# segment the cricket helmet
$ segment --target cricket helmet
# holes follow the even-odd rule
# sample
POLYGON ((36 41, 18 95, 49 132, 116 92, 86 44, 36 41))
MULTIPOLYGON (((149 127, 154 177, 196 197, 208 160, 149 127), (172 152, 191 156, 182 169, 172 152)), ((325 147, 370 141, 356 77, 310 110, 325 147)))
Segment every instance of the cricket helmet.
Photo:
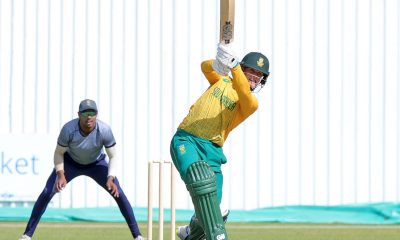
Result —
POLYGON ((267 57, 262 54, 258 52, 251 52, 247 54, 246 54, 244 58, 242 60, 240 64, 244 67, 251 68, 263 73, 263 76, 257 84, 256 87, 251 87, 251 91, 254 92, 258 92, 266 84, 268 76, 269 76, 269 61, 267 57))
POLYGON ((257 70, 263 73, 266 78, 269 74, 269 61, 267 57, 262 54, 258 52, 251 52, 247 54, 246 54, 242 60, 241 63, 242 66, 252 68, 257 70))

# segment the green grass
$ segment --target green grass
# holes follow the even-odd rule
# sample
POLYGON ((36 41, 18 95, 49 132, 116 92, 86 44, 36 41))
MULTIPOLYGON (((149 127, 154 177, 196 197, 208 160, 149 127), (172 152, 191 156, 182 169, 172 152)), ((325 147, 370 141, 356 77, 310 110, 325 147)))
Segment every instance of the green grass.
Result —
MULTIPOLYGON (((227 228, 230 240, 315 240, 398 240, 400 235, 400 225, 363 225, 309 224, 290 224, 242 223, 228 223, 227 228)), ((41 222, 38 227, 34 236, 33 240, 104 240, 121 240, 132 239, 131 235, 126 224, 122 223, 70 222, 57 223, 41 222)), ((17 240, 25 228, 26 223, 22 222, 0 222, 0 240, 17 240)), ((164 224, 164 240, 170 240, 170 224, 164 224)), ((147 237, 147 228, 146 223, 140 223, 140 227, 143 235, 147 237)), ((153 239, 158 239, 158 234, 157 223, 154 223, 153 234, 153 239)), ((178 226, 183 224, 177 223, 178 226)))

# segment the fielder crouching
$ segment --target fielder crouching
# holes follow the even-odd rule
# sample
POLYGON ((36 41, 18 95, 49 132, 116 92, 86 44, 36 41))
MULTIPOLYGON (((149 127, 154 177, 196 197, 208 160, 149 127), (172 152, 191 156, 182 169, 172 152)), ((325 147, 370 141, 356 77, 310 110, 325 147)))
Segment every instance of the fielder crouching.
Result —
POLYGON ((118 205, 120 210, 126 221, 134 239, 139 240, 143 240, 130 203, 122 190, 116 177, 116 171, 118 160, 115 147, 116 142, 111 129, 107 124, 97 119, 98 111, 95 101, 86 99, 80 102, 79 108, 78 117, 66 123, 61 130, 58 138, 54 156, 54 169, 50 175, 42 192, 35 203, 24 233, 18 240, 30 240, 34 233, 39 222, 49 203, 55 194, 62 191, 70 181, 79 176, 83 175, 92 178, 112 196, 118 205), (104 146, 106 154, 102 151, 104 146), (109 162, 106 161, 108 154, 109 162))
POLYGON ((269 61, 264 55, 258 52, 249 52, 240 63, 228 45, 218 44, 216 59, 202 62, 201 67, 203 73, 210 85, 207 89, 191 107, 188 114, 180 124, 171 142, 170 151, 173 162, 186 186, 190 194, 196 214, 192 217, 189 225, 179 227, 177 233, 180 239, 191 240, 221 240, 228 239, 224 221, 229 212, 221 214, 220 205, 222 197, 223 176, 220 165, 227 163, 222 147, 230 132, 258 109, 258 99, 251 93, 261 89, 265 84, 269 75, 269 61))

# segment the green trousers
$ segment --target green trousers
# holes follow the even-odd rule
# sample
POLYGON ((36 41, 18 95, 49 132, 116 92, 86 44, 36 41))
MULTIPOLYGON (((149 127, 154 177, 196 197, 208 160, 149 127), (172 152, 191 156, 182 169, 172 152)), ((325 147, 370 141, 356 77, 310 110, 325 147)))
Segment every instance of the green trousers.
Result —
POLYGON ((197 137, 193 135, 182 130, 178 130, 173 137, 171 143, 170 147, 170 151, 171 157, 175 166, 180 174, 182 180, 186 183, 185 177, 189 166, 193 163, 201 160, 206 161, 213 171, 216 176, 217 184, 217 194, 218 202, 220 205, 222 197, 223 177, 221 169, 221 165, 226 163, 227 160, 223 152, 222 147, 208 140, 197 137))

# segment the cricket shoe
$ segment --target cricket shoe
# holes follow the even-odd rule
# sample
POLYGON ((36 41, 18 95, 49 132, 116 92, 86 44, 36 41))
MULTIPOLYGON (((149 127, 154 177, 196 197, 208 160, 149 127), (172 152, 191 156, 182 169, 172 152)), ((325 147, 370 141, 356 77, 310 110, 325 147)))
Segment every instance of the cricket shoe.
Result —
MULTIPOLYGON (((178 227, 177 232, 178 237, 182 240, 183 240, 187 239, 190 234, 190 227, 189 225, 186 225, 178 227)), ((229 215, 230 211, 229 209, 223 209, 225 210, 221 210, 221 214, 224 222, 225 224, 227 220, 229 215)))
POLYGON ((229 215, 230 211, 229 209, 223 209, 225 210, 221 210, 221 213, 224 223, 226 223, 229 215))
POLYGON ((145 238, 144 238, 140 235, 136 237, 135 240, 145 240, 145 238))
POLYGON ((31 237, 28 236, 24 234, 25 235, 23 235, 18 239, 21 240, 31 240, 31 237))
POLYGON ((178 227, 177 232, 177 236, 182 240, 183 240, 187 239, 190 233, 190 229, 189 225, 184 225, 186 226, 182 226, 178 227))

